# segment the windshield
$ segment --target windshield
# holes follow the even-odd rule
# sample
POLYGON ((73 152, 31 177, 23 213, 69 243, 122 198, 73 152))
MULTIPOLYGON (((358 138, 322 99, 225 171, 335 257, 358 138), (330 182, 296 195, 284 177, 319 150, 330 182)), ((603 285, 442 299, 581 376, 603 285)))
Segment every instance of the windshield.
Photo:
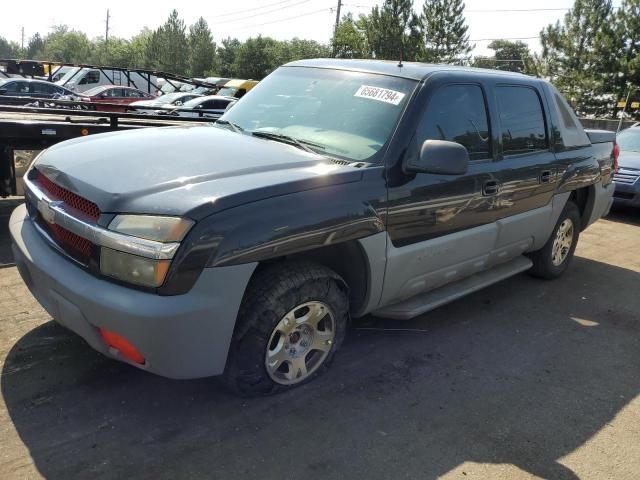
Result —
POLYGON ((320 152, 356 161, 368 159, 377 153, 388 141, 404 107, 417 83, 412 80, 382 75, 324 69, 297 67, 282 67, 261 82, 231 109, 224 114, 222 119, 232 123, 248 132, 267 132, 292 137, 299 141, 316 144, 320 152))
POLYGON ((625 130, 618 134, 616 140, 619 146, 621 151, 629 151, 640 152, 640 128, 634 128, 625 130))
POLYGON ((73 79, 73 81, 77 83, 77 82, 81 77, 81 73, 78 73, 80 69, 80 67, 73 67, 64 74, 56 83, 60 85, 65 84, 68 80, 73 79))
POLYGON ((154 100, 153 101, 154 104, 160 104, 162 105, 167 104, 171 104, 183 97, 186 95, 183 93, 168 93, 170 94, 165 94, 159 97, 154 100))

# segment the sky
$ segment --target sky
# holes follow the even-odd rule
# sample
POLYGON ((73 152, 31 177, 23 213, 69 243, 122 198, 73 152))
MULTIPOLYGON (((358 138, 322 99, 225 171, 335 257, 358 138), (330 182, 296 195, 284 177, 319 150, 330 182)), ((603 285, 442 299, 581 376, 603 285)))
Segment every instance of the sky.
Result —
MULTIPOLYGON (((260 34, 282 40, 296 37, 328 42, 335 24, 337 0, 246 0, 242 1, 218 0, 156 0, 152 2, 113 0, 102 2, 33 0, 24 4, 20 2, 3 2, 0 18, 0 36, 20 43, 22 27, 24 29, 25 47, 30 36, 37 32, 43 35, 49 32, 53 25, 65 24, 74 29, 84 31, 90 38, 104 37, 107 8, 110 14, 110 36, 129 38, 146 27, 153 29, 164 22, 173 8, 177 8, 182 19, 189 25, 202 16, 207 21, 217 42, 229 36, 242 40, 260 34)), ((491 53, 487 46, 493 38, 523 39, 533 51, 540 51, 538 36, 542 28, 561 19, 572 4, 573 0, 466 0, 465 16, 469 27, 470 38, 475 45, 474 56, 491 53), (530 11, 501 11, 500 10, 524 10, 530 11)), ((342 13, 368 13, 372 6, 381 4, 383 0, 343 0, 342 13)), ((424 0, 415 0, 414 5, 419 13, 424 0)), ((614 0, 614 5, 618 6, 621 0, 614 0)))

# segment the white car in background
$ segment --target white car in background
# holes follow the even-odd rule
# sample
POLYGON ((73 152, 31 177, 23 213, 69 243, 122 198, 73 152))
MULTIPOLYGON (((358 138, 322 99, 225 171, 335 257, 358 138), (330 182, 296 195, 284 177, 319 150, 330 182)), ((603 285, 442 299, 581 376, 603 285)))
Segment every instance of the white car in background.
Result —
POLYGON ((184 117, 201 117, 218 119, 223 114, 229 106, 234 104, 237 100, 236 98, 223 96, 212 95, 195 98, 186 102, 181 106, 168 112, 167 114, 184 117))
POLYGON ((145 100, 133 102, 129 106, 131 110, 135 110, 139 113, 146 114, 165 114, 169 111, 182 106, 185 103, 193 99, 201 97, 200 95, 189 92, 175 92, 162 95, 151 100, 145 100))

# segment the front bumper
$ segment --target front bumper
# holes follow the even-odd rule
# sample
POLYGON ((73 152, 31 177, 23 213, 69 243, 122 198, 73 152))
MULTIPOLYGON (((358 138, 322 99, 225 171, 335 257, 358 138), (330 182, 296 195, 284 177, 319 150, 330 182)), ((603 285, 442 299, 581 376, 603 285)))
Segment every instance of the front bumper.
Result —
POLYGON ((217 375, 223 372, 239 306, 246 287, 255 267, 255 263, 235 266, 204 269, 196 283, 186 295, 162 296, 128 288, 96 277, 74 264, 50 247, 37 231, 27 213, 25 204, 14 210, 9 222, 14 257, 21 275, 31 292, 55 320, 84 338, 93 348, 108 356, 131 364, 139 368, 170 378, 195 378, 217 375), (146 360, 143 365, 129 362, 115 350, 107 346, 99 333, 98 328, 104 328, 123 336, 139 350, 146 360))
POLYGON ((634 207, 640 207, 640 180, 638 180, 634 183, 630 184, 615 182, 615 192, 613 197, 615 205, 622 205, 634 207))

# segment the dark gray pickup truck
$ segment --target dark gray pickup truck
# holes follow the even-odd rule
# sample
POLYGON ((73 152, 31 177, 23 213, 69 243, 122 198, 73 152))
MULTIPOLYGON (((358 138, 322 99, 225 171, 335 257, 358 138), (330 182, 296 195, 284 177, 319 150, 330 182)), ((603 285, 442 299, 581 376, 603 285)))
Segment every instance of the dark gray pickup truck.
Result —
POLYGON ((102 134, 60 143, 41 153, 26 175, 26 201, 9 220, 15 258, 22 276, 36 298, 58 322, 82 336, 96 351, 172 379, 223 375, 230 386, 244 394, 270 393, 300 385, 326 369, 344 337, 348 320, 369 314, 398 319, 410 318, 490 284, 527 270, 540 278, 557 278, 569 266, 580 232, 609 211, 614 188, 615 140, 613 132, 585 131, 564 99, 550 83, 524 75, 444 66, 374 61, 313 60, 290 63, 271 74, 212 126, 158 128, 102 134))

